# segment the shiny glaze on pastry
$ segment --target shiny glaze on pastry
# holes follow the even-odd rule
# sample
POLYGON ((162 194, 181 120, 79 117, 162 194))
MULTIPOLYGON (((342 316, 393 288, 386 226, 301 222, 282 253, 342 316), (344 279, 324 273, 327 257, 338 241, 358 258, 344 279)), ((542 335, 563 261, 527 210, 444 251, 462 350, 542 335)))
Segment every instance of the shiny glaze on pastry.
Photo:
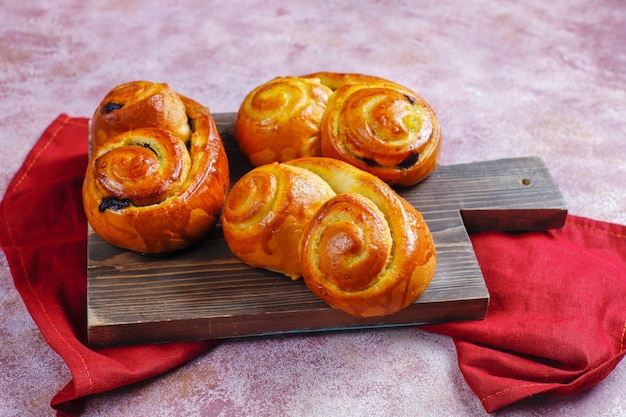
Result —
MULTIPOLYGON (((180 138, 181 128, 174 131, 142 125, 140 116, 135 119, 136 124, 129 130, 106 137, 93 123, 96 141, 89 161, 83 186, 83 204, 88 221, 94 231, 106 241, 117 246, 142 253, 159 254, 180 250, 197 243, 213 229, 219 218, 229 185, 229 170, 227 157, 213 118, 207 108, 188 98, 178 95, 178 100, 183 104, 189 132, 185 141, 180 138)), ((123 119, 131 121, 132 116, 126 114, 123 119)), ((117 91, 130 88, 128 84, 117 91)), ((142 81, 140 91, 145 86, 142 81)))
POLYGON ((414 185, 424 179, 433 172, 436 166, 442 136, 433 110, 425 100, 414 92, 396 83, 375 77, 354 74, 317 73, 309 76, 320 80, 324 84, 332 86, 333 90, 321 123, 321 139, 322 155, 343 160, 380 178, 390 184, 404 186, 414 185))
POLYGON ((250 266, 262 268, 281 273, 295 279, 301 277, 301 265, 298 252, 302 231, 318 208, 329 198, 335 195, 331 187, 319 177, 303 169, 282 164, 274 163, 258 167, 249 172, 236 182, 227 198, 222 217, 222 229, 227 243, 231 251, 250 266))
POLYGON ((373 174, 392 185, 409 186, 424 180, 436 167, 441 141, 441 133, 435 113, 428 103, 413 91, 396 83, 370 75, 319 72, 298 77, 283 77, 275 79, 258 87, 246 97, 237 115, 235 135, 242 152, 255 166, 271 162, 281 162, 300 157, 313 156, 324 156, 342 160, 373 174), (316 91, 324 91, 323 95, 312 93, 312 86, 317 86, 316 91), (301 143, 308 143, 308 152, 303 152, 301 143), (323 100, 313 100, 323 96, 323 100), (300 151, 293 150, 297 146, 300 151))
POLYGON ((337 196, 326 201, 307 226, 302 235, 300 250, 303 276, 308 287, 319 297, 330 305, 356 316, 367 317, 388 315, 401 310, 416 300, 425 290, 434 276, 436 264, 436 251, 429 229, 421 214, 387 184, 378 178, 347 163, 330 158, 304 158, 286 163, 309 170, 324 179, 335 190, 337 196))
POLYGON ((239 110, 235 125, 235 135, 240 149, 254 167, 274 162, 282 162, 301 157, 320 155, 320 124, 331 90, 315 79, 308 79, 296 77, 278 77, 256 88, 247 95, 239 110))
POLYGON ((133 81, 116 86, 105 96, 95 111, 90 121, 90 141, 92 146, 96 147, 108 138, 138 127, 152 127, 169 131, 184 141, 188 140, 191 133, 185 106, 180 96, 176 93, 165 83, 155 83, 147 81, 133 81))
POLYGON ((280 272, 294 279, 302 275, 307 286, 319 297, 330 305, 355 316, 366 317, 387 315, 401 310, 416 300, 428 286, 434 274, 436 262, 436 254, 431 234, 420 213, 382 180, 343 161, 322 157, 307 157, 280 163, 268 164, 254 169, 239 180, 228 197, 222 217, 224 236, 233 253, 249 265, 280 272))

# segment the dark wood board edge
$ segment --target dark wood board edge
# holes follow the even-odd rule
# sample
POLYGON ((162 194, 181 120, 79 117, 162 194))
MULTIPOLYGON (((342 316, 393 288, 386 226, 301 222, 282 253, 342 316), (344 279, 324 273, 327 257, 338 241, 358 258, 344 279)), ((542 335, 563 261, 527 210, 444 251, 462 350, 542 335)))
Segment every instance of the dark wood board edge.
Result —
POLYGON ((393 323, 388 323, 379 318, 361 319, 349 316, 338 310, 321 309, 316 311, 306 311, 306 315, 315 315, 319 316, 312 322, 327 324, 323 326, 303 326, 293 322, 294 318, 292 312, 271 313, 271 326, 264 314, 250 316, 201 318, 186 320, 171 320, 165 321, 122 324, 90 327, 88 335, 91 347, 95 348, 116 345, 129 345, 197 340, 224 339, 269 336, 269 335, 343 331, 393 327, 419 326, 424 324, 484 319, 488 308, 489 296, 453 302, 455 307, 450 309, 449 302, 414 304, 399 312, 393 323))

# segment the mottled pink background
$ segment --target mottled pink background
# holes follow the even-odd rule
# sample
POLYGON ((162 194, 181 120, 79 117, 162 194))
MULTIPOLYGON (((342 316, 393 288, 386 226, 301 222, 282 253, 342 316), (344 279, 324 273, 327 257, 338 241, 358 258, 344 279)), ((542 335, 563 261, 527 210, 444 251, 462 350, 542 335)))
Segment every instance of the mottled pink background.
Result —
MULTIPOLYGON (((167 82, 176 90, 210 106, 214 112, 233 112, 250 89, 276 76, 322 71, 359 72, 392 79, 419 92, 437 111, 444 135, 442 165, 508 157, 539 156, 547 163, 573 214, 626 225, 626 8, 623 1, 537 0, 501 2, 487 1, 254 1, 226 2, 194 1, 0 1, 0 195, 45 127, 60 113, 89 117, 105 93, 116 84, 136 79, 167 82)), ((459 373, 451 339, 412 328, 264 338, 226 342, 185 366, 152 381, 91 399, 84 416, 395 416, 480 416, 486 413, 459 373)), ((0 269, 0 416, 53 416, 48 404, 52 396, 71 379, 63 361, 45 343, 15 290, 5 257, 1 254, 0 269)), ((504 409, 498 416, 626 416, 626 364, 621 364, 598 386, 579 395, 557 399, 536 398, 504 409)))

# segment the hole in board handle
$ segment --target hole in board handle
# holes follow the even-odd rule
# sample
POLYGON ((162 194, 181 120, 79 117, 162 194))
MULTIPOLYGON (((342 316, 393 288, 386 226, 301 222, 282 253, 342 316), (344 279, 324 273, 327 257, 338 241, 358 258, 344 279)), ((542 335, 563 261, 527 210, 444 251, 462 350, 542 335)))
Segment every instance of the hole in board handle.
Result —
POLYGON ((531 184, 531 180, 527 178, 522 178, 520 181, 521 184, 525 186, 530 186, 531 184))

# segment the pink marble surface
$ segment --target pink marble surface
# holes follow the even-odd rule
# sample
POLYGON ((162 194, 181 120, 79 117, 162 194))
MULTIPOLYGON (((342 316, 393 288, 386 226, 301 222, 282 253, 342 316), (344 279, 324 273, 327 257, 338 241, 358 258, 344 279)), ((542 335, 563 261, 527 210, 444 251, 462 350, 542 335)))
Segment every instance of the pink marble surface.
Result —
MULTIPOLYGON (((621 0, 492 2, 451 0, 434 3, 419 1, 244 1, 235 3, 194 1, 116 1, 96 2, 61 0, 52 2, 0 1, 0 196, 44 128, 60 113, 89 117, 104 94, 115 85, 135 78, 167 82, 176 90, 210 106, 214 112, 235 112, 247 91, 277 75, 293 75, 323 70, 366 73, 393 79, 421 93, 437 111, 445 137, 441 164, 535 155, 545 159, 573 214, 625 224, 626 220, 626 8, 621 0)), ((452 340, 411 328, 228 341, 190 363, 154 380, 89 400, 84 416, 396 416, 478 416, 486 414, 458 370, 452 340)), ((42 338, 14 288, 5 256, 0 257, 0 416, 53 416, 48 401, 71 378, 65 364, 42 338)), ((621 363, 601 384, 586 392, 566 398, 536 398, 504 409, 497 416, 626 416, 626 364, 621 363)))

